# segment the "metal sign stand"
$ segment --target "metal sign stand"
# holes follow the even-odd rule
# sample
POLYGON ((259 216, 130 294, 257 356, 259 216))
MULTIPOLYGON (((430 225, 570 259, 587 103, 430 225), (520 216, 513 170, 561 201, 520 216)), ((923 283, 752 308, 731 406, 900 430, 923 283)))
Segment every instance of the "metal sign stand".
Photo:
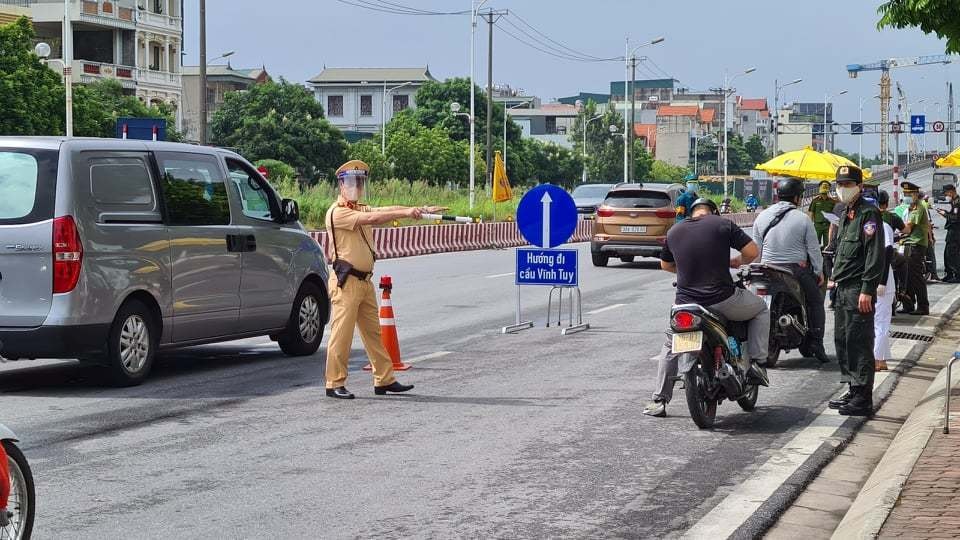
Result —
POLYGON ((516 312, 515 324, 506 326, 501 329, 501 334, 515 333, 515 332, 535 327, 532 321, 522 321, 521 298, 521 288, 518 284, 516 287, 517 291, 516 312))
POLYGON ((582 315, 582 297, 580 288, 577 286, 553 286, 550 291, 548 297, 547 320, 546 327, 550 327, 553 295, 554 291, 559 291, 558 296, 557 327, 560 327, 562 323, 562 305, 563 295, 565 290, 569 291, 570 304, 569 311, 569 318, 568 327, 561 329, 561 335, 568 335, 590 329, 589 323, 584 323, 582 315), (576 309, 577 315, 577 324, 574 326, 574 309, 576 309), (576 292, 576 304, 574 304, 574 292, 576 292))

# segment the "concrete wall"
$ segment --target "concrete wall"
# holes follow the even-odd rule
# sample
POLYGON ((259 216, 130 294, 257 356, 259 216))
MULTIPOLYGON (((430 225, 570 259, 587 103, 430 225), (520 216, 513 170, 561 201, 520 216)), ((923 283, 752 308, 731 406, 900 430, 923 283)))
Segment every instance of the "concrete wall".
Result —
POLYGON ((690 159, 690 137, 689 132, 673 133, 662 133, 658 132, 657 137, 655 159, 660 160, 677 166, 688 167, 690 159))

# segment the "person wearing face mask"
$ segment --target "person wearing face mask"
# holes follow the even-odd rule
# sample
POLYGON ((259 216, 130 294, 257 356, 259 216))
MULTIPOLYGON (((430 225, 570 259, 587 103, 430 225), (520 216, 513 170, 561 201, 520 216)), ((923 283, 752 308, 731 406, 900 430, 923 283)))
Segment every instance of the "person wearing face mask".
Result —
POLYGON ((873 414, 872 392, 875 372, 874 343, 874 316, 877 288, 883 275, 884 255, 884 231, 880 211, 861 197, 862 170, 854 166, 843 166, 838 169, 836 178, 838 197, 845 206, 836 235, 836 251, 831 286, 836 289, 835 322, 834 339, 843 382, 849 385, 848 391, 838 398, 830 401, 829 406, 838 410, 841 415, 868 416, 873 414))
POLYGON ((686 185, 686 190, 678 197, 676 202, 677 208, 677 215, 676 219, 678 222, 690 217, 692 210, 693 203, 699 198, 697 192, 698 186, 696 181, 688 181, 686 185))
POLYGON ((378 307, 374 286, 371 281, 376 256, 373 246, 373 226, 404 218, 419 219, 422 213, 439 213, 446 209, 439 207, 424 207, 420 208, 397 206, 374 208, 361 203, 369 172, 367 164, 356 159, 346 163, 336 171, 339 187, 339 196, 325 216, 332 251, 333 269, 328 282, 329 295, 332 307, 330 335, 327 348, 326 377, 326 395, 333 398, 350 399, 356 397, 345 388, 348 363, 355 327, 359 329, 364 346, 373 369, 375 395, 404 392, 412 389, 414 385, 403 385, 395 379, 390 356, 382 344, 378 307))
POLYGON ((906 207, 903 217, 904 225, 902 232, 904 237, 900 242, 905 246, 904 255, 907 259, 906 284, 906 289, 912 305, 905 305, 902 310, 912 315, 929 315, 929 305, 925 276, 925 260, 927 248, 929 243, 930 223, 927 212, 919 197, 919 186, 910 182, 902 182, 903 202, 906 207), (915 310, 907 307, 915 307, 915 310))

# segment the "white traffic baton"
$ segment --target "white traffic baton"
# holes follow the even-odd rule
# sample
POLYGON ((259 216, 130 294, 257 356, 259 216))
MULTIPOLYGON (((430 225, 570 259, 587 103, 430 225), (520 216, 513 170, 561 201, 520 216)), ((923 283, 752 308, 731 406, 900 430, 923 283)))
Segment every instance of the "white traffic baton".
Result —
POLYGON ((470 217, 455 216, 447 215, 437 214, 421 213, 421 219, 429 220, 448 221, 459 223, 474 223, 476 220, 470 217))

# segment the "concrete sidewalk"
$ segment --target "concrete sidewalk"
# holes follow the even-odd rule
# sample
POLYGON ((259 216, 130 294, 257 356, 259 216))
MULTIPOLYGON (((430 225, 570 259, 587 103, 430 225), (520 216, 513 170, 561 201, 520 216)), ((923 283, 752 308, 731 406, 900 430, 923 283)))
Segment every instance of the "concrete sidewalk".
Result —
MULTIPOLYGON (((958 434, 930 438, 933 431, 940 428, 945 373, 941 371, 956 349, 960 333, 960 320, 950 320, 957 303, 945 300, 940 312, 916 323, 914 330, 917 334, 937 336, 932 343, 916 342, 906 352, 904 339, 895 344, 894 358, 905 358, 893 367, 899 376, 886 382, 896 386, 872 420, 861 424, 853 437, 838 444, 838 453, 809 484, 791 506, 765 534, 765 538, 875 538, 882 531, 884 537, 930 538, 937 528, 956 538, 960 523, 950 525, 951 515, 945 501, 935 499, 951 494, 957 498, 955 504, 960 507, 960 492, 955 490, 960 472, 949 471, 951 457, 960 456, 960 444, 948 437, 960 437, 960 419, 952 421, 958 434), (929 465, 914 467, 930 440, 929 465), (913 499, 897 502, 905 482, 913 499), (931 515, 929 508, 938 508, 936 516, 931 515), (928 509, 918 513, 918 506, 924 506, 928 509)), ((953 380, 960 380, 960 366, 956 367, 953 380)), ((955 407, 960 410, 959 398, 955 407)))

